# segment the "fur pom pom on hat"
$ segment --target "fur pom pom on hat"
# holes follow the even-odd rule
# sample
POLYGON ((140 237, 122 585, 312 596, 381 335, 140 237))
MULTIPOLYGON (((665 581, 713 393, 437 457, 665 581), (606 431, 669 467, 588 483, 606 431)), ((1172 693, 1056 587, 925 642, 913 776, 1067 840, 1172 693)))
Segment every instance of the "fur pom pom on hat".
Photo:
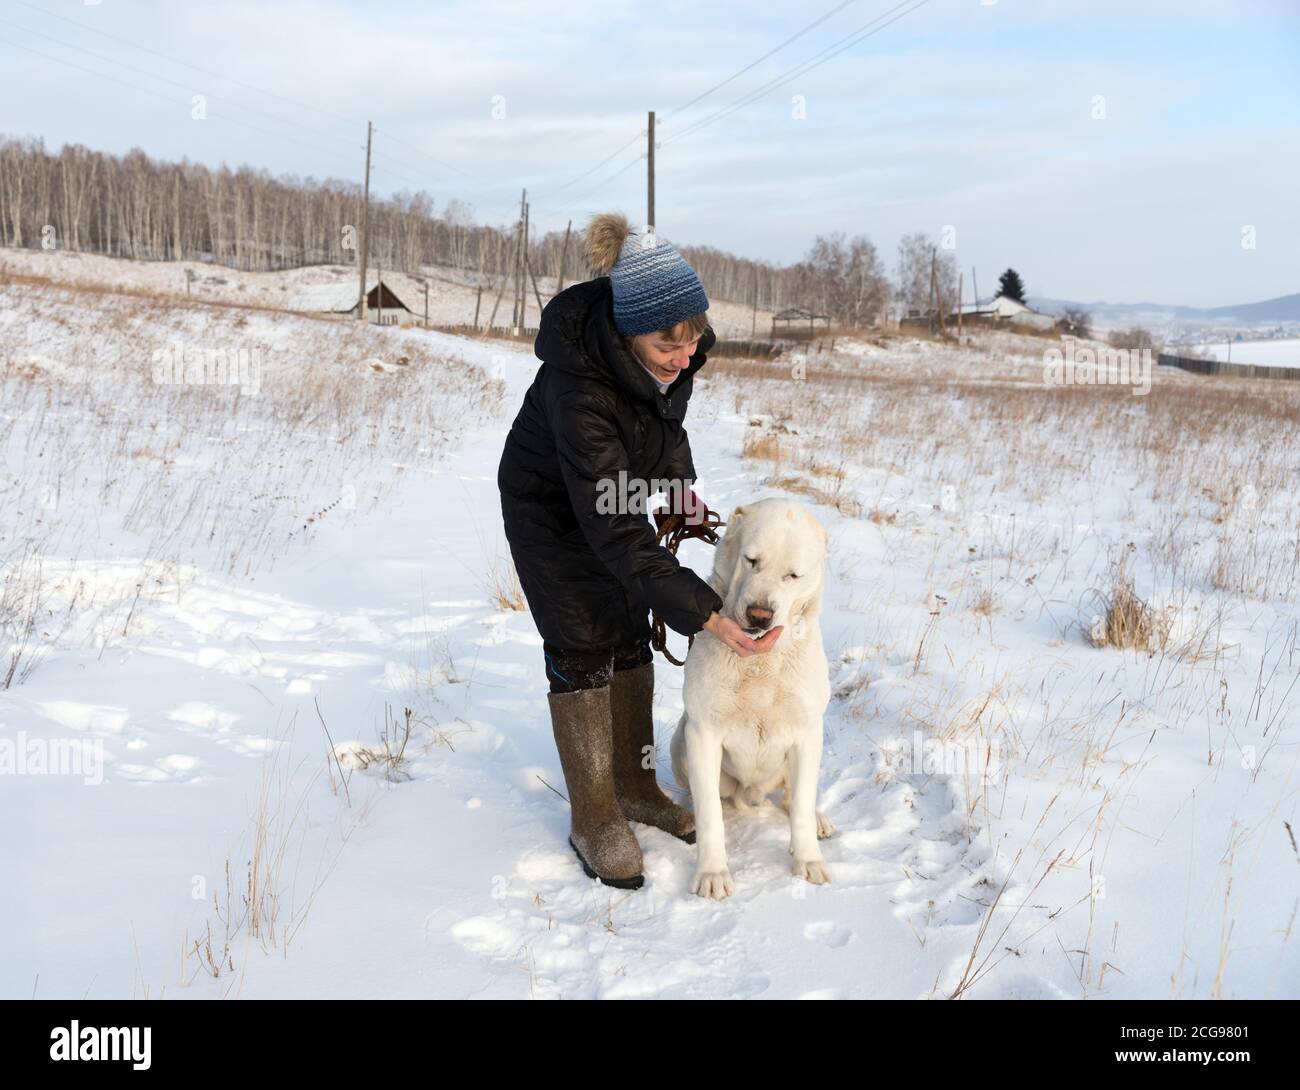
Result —
POLYGON ((708 309, 708 300, 698 275, 669 242, 648 229, 640 232, 634 232, 627 218, 618 212, 596 215, 586 229, 585 244, 589 262, 598 275, 608 275, 611 281, 615 325, 622 334, 629 336, 665 330, 708 309))

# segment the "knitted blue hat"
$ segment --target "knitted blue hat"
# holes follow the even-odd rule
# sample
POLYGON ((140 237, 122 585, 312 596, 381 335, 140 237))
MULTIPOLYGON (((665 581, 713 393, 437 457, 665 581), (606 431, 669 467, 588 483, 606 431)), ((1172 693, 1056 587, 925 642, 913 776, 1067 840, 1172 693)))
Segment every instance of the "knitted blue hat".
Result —
POLYGON ((612 286, 614 321, 620 333, 629 336, 666 330, 684 320, 707 311, 709 303, 700 279, 694 270, 667 240, 655 234, 652 228, 633 233, 625 217, 607 214, 595 218, 588 229, 588 251, 598 271, 607 271, 612 286))

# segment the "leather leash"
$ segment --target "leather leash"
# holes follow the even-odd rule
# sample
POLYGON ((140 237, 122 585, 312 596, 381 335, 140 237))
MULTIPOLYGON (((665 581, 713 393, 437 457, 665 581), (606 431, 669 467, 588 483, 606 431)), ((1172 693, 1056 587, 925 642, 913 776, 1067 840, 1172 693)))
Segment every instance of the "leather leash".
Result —
MULTIPOLYGON (((699 538, 711 545, 716 545, 719 538, 717 529, 726 525, 719 515, 705 507, 703 521, 689 526, 684 515, 673 514, 666 516, 657 531, 656 543, 662 545, 675 557, 682 540, 691 537, 699 538)), ((666 627, 663 621, 651 610, 652 647, 663 654, 666 659, 675 666, 684 666, 684 660, 677 660, 666 647, 666 627)), ((688 651, 693 644, 694 636, 688 637, 688 651)))

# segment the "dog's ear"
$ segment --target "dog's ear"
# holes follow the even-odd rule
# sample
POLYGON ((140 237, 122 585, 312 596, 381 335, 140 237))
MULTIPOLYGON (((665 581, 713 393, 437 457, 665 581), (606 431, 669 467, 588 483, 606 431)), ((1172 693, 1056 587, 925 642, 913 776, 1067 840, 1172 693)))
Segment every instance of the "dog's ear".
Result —
POLYGON ((740 527, 746 509, 742 506, 738 506, 731 512, 717 547, 712 573, 708 581, 717 594, 725 598, 734 573, 739 553, 741 532, 740 527))
POLYGON ((817 517, 810 511, 804 508, 804 513, 807 519, 815 529, 823 546, 827 545, 828 539, 828 535, 825 528, 817 517))
POLYGON ((821 611, 821 600, 824 592, 825 576, 823 571, 818 571, 815 585, 807 596, 793 603, 791 613, 797 619, 808 621, 815 621, 821 611))
POLYGON ((818 599, 815 595, 798 602, 792 612, 796 620, 807 622, 814 621, 821 612, 821 607, 818 599))

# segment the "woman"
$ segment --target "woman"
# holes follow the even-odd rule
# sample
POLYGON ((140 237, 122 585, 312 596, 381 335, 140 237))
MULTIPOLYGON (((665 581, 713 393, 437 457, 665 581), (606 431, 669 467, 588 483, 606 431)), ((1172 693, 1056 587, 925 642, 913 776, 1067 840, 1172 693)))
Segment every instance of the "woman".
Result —
POLYGON ((588 876, 624 889, 642 886, 642 853, 627 820, 653 825, 694 843, 694 817, 665 796, 656 784, 652 711, 653 671, 649 609, 682 636, 707 631, 741 655, 769 652, 779 636, 778 628, 753 641, 737 623, 719 614, 724 602, 709 585, 659 544, 644 511, 619 499, 642 482, 677 480, 678 513, 692 514, 694 466, 683 422, 692 382, 716 339, 707 321, 708 301, 697 274, 667 241, 649 232, 635 235, 622 214, 596 216, 586 231, 586 253, 597 277, 559 292, 543 310, 534 354, 543 361, 508 434, 498 473, 505 532, 520 582, 543 644, 552 727, 572 806, 570 842, 588 876))

